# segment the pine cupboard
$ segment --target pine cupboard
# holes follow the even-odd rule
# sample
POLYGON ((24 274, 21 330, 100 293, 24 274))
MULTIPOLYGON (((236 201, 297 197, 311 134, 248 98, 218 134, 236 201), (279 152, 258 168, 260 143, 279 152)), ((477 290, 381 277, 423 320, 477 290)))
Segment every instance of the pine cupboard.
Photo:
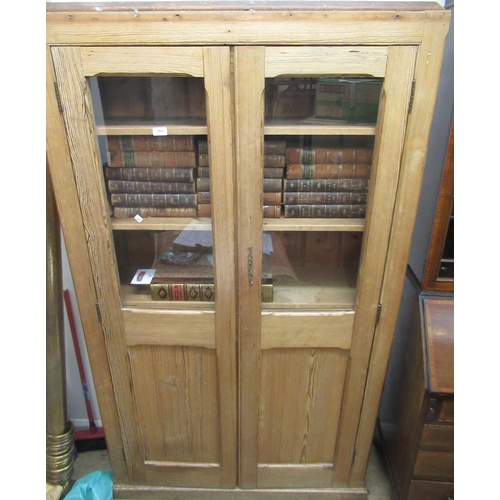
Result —
POLYGON ((76 291, 113 470, 115 498, 291 498, 367 498, 364 478, 402 290, 450 13, 435 3, 260 2, 167 2, 114 4, 47 4, 47 158, 76 291), (303 179, 291 179, 292 150, 298 150, 303 179), (121 197, 113 197, 115 176, 122 176, 121 197), (271 174, 272 154, 286 163, 271 174), (113 164, 118 147, 124 164, 113 164), (296 206, 286 201, 297 191, 296 206), (142 281, 155 269, 152 283, 142 281))

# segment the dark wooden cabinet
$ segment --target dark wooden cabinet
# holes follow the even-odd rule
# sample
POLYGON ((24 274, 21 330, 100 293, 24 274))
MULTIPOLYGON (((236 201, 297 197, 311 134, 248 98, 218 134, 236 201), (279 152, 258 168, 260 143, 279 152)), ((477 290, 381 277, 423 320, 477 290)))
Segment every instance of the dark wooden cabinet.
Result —
POLYGON ((450 292, 454 292, 454 131, 452 127, 443 174, 429 250, 422 283, 423 289, 450 292))
POLYGON ((452 295, 420 293, 416 282, 406 289, 409 295, 414 295, 414 308, 407 313, 410 325, 404 338, 396 338, 389 368, 392 384, 388 381, 381 411, 379 434, 390 470, 395 498, 413 500, 443 500, 453 493, 454 467, 454 342, 453 325, 454 301, 452 295), (397 372, 400 377, 393 377, 397 372), (389 392, 393 397, 387 398, 389 392))

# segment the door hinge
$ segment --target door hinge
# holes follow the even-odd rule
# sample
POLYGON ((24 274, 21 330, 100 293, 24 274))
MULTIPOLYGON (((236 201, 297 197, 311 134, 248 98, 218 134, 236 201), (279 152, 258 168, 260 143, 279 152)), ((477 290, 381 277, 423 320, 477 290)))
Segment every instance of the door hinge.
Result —
POLYGON ((414 99, 415 92, 416 80, 414 80, 412 81, 411 90, 409 104, 408 113, 410 114, 412 111, 414 99))
POLYGON ((380 320, 381 313, 382 307, 382 306, 380 302, 377 307, 376 323, 375 325, 377 326, 380 320))
POLYGON ((61 101, 60 94, 57 81, 54 81, 54 86, 56 97, 58 107, 60 114, 63 111, 61 101))
POLYGON ((97 302, 95 305, 96 308, 97 318, 100 324, 101 322, 102 324, 102 318, 100 310, 99 305, 97 302))

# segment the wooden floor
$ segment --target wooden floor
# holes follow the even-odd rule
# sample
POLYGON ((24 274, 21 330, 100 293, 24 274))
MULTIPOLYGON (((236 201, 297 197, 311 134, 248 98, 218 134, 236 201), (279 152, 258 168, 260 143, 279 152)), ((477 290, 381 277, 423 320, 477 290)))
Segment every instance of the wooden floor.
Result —
MULTIPOLYGON (((366 479, 368 494, 368 500, 390 500, 390 483, 387 471, 384 464, 381 453, 377 446, 373 445, 371 450, 366 479)), ((98 470, 110 470, 109 456, 107 450, 99 450, 95 451, 88 451, 79 453, 74 463, 74 468, 72 480, 75 481, 89 473, 98 470)))

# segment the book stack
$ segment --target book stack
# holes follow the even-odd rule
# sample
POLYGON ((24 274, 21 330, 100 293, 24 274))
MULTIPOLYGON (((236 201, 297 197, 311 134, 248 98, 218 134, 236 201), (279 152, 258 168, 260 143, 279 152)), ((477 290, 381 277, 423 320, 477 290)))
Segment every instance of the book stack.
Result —
POLYGON ((286 161, 285 157, 286 149, 286 142, 277 140, 264 140, 263 168, 263 216, 266 218, 279 218, 281 215, 281 209, 283 190, 283 183, 286 161))
POLYGON ((352 148, 287 148, 286 153, 286 171, 283 187, 283 195, 284 217, 295 218, 365 218, 367 197, 373 150, 370 148, 354 147, 352 148))
POLYGON ((193 136, 121 136, 108 136, 108 156, 105 171, 113 214, 114 218, 129 218, 138 215, 142 217, 197 217, 197 200, 195 179, 196 157, 193 136))
MULTIPOLYGON (((263 166, 264 170, 263 205, 264 217, 273 218, 280 217, 281 213, 282 193, 282 182, 284 177, 286 141, 264 141, 264 153, 263 166)), ((196 180, 198 203, 198 213, 199 217, 210 217, 211 213, 210 182, 209 176, 208 145, 207 141, 198 141, 198 176, 196 180)))
POLYGON ((196 185, 198 196, 198 217, 210 217, 211 215, 210 178, 209 172, 208 149, 208 144, 207 140, 198 140, 198 167, 196 185))

